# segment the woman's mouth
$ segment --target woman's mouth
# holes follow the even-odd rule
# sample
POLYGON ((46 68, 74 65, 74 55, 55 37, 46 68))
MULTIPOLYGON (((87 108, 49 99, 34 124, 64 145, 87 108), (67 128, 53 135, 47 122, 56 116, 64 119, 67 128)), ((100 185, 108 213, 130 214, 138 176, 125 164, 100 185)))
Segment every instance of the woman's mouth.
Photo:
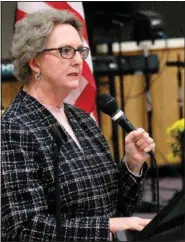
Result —
POLYGON ((70 76, 75 76, 75 77, 79 75, 77 72, 74 72, 72 73, 67 74, 70 76))

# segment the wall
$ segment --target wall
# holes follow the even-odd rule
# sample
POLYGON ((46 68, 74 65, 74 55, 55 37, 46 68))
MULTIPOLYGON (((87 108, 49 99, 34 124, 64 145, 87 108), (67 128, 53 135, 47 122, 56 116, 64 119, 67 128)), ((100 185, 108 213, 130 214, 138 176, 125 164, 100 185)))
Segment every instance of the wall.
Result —
POLYGON ((139 9, 149 9, 152 11, 158 12, 159 13, 163 16, 165 24, 165 31, 168 37, 168 38, 185 37, 185 24, 184 26, 185 20, 185 2, 183 1, 142 1, 141 3, 140 1, 139 9))
POLYGON ((88 2, 84 1, 83 3, 85 10, 85 14, 88 25, 88 31, 90 38, 91 49, 93 50, 93 53, 95 53, 93 44, 98 42, 107 41, 115 41, 119 36, 117 29, 118 29, 118 24, 110 24, 111 20, 117 15, 122 16, 117 18, 125 24, 121 28, 121 35, 122 41, 126 41, 133 40, 132 32, 133 22, 127 19, 125 15, 132 14, 133 16, 134 11, 143 10, 150 10, 161 14, 164 20, 165 26, 165 32, 168 38, 176 38, 180 37, 184 38, 185 34, 185 13, 185 2, 183 1, 146 1, 140 1, 134 2, 122 1, 111 3, 113 2, 107 2, 111 7, 109 11, 104 2, 88 2))
POLYGON ((2 12, 1 10, 2 18, 1 16, 2 26, 2 59, 8 59, 10 56, 10 52, 9 52, 11 44, 11 42, 13 31, 15 20, 16 2, 1 2, 2 12))

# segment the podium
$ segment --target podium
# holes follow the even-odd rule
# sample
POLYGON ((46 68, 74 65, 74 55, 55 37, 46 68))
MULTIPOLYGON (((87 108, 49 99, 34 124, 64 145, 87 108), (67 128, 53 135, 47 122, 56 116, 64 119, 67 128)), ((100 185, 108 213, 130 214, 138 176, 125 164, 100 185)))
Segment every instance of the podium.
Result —
POLYGON ((140 242, 145 241, 160 241, 174 241, 185 240, 185 195, 183 191, 177 193, 169 203, 169 204, 162 209, 151 221, 143 230, 139 232, 137 231, 128 231, 130 230, 125 231, 125 235, 126 241, 136 241, 140 242))

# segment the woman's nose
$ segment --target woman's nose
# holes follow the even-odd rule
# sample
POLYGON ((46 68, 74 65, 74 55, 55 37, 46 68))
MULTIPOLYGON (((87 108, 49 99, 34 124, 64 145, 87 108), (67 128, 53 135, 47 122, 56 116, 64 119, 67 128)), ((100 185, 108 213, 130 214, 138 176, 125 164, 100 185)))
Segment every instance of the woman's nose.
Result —
POLYGON ((83 60, 79 52, 80 51, 76 51, 76 52, 73 58, 73 63, 76 64, 82 64, 83 62, 83 60))

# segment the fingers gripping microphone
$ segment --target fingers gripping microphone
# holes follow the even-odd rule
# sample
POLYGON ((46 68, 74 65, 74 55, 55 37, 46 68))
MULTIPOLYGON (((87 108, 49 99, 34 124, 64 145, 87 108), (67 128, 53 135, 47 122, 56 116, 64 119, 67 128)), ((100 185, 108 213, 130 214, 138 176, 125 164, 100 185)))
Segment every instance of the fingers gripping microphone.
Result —
MULTIPOLYGON (((108 94, 103 94, 99 96, 99 105, 101 110, 106 114, 110 116, 111 116, 112 120, 118 124, 128 133, 132 131, 136 130, 136 129, 130 122, 125 115, 123 111, 118 108, 115 98, 108 94)), ((148 152, 148 153, 153 159, 154 154, 153 151, 148 152)))

